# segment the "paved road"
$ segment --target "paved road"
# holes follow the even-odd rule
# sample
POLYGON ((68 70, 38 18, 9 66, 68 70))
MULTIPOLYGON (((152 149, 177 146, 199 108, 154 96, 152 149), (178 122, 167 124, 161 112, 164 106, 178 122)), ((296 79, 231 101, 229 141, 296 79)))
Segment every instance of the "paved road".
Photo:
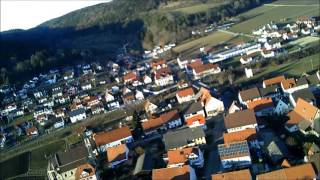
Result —
POLYGON ((221 171, 221 165, 217 149, 217 145, 221 143, 223 138, 224 125, 224 121, 222 116, 218 118, 216 118, 214 119, 215 123, 214 122, 215 125, 213 129, 212 130, 212 136, 213 134, 212 142, 209 142, 209 143, 211 147, 207 157, 206 157, 208 160, 206 165, 205 163, 205 175, 206 179, 211 179, 211 175, 221 171))
POLYGON ((255 36, 243 33, 238 33, 227 30, 222 29, 218 29, 217 31, 229 34, 236 36, 240 35, 250 37, 248 38, 252 38, 255 36))

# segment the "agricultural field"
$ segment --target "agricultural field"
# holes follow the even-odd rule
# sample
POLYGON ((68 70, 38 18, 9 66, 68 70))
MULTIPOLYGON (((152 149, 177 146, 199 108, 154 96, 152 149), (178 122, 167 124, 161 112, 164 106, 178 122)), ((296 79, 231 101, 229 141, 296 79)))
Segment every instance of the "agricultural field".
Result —
POLYGON ((209 35, 188 41, 179 45, 173 49, 174 52, 179 53, 184 53, 188 54, 188 53, 196 51, 199 53, 199 48, 204 47, 210 47, 218 45, 226 42, 230 40, 234 37, 234 35, 222 32, 214 32, 210 34, 209 35))
MULTIPOLYGON (((267 68, 260 73, 259 74, 255 74, 254 77, 250 78, 249 81, 252 81, 264 78, 277 76, 278 75, 283 75, 283 74, 289 77, 299 77, 303 74, 307 73, 311 73, 315 71, 320 69, 320 60, 319 62, 320 53, 319 53, 297 60, 293 60, 280 65, 275 65, 277 64, 270 63, 267 68)), ((247 77, 243 77, 237 80, 239 81, 236 83, 240 83, 249 80, 245 78, 247 77)))
POLYGON ((315 0, 300 1, 296 0, 281 0, 270 4, 266 4, 262 6, 241 14, 239 15, 248 19, 230 28, 231 31, 235 32, 251 34, 253 29, 255 29, 272 21, 277 22, 283 23, 288 22, 295 21, 295 19, 301 16, 312 16, 319 15, 320 8, 319 1, 315 0))
POLYGON ((212 8, 220 6, 226 3, 227 3, 227 1, 213 0, 208 0, 204 3, 195 3, 191 1, 183 0, 185 1, 179 1, 171 2, 164 6, 160 7, 160 9, 164 12, 175 12, 189 14, 193 14, 201 12, 204 12, 212 8))
POLYGON ((291 42, 288 44, 297 45, 304 46, 309 44, 312 43, 316 43, 316 42, 320 43, 320 38, 318 37, 306 36, 308 37, 304 37, 291 42))

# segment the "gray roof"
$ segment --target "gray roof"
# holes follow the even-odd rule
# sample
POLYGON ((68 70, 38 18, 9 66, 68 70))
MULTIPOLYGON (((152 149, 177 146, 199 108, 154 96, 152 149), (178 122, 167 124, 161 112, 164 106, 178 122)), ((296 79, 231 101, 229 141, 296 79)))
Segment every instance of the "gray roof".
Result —
POLYGON ((304 76, 302 77, 301 77, 297 80, 296 85, 296 86, 300 86, 308 84, 307 78, 304 76))
POLYGON ((297 102, 298 98, 301 98, 310 103, 311 102, 315 104, 316 103, 316 99, 313 93, 307 88, 305 89, 304 89, 297 91, 293 92, 292 95, 295 101, 297 102))
POLYGON ((68 150, 64 152, 57 152, 54 159, 55 163, 60 170, 61 172, 65 172, 75 168, 87 162, 88 152, 88 151, 84 143, 82 143, 80 144, 75 146, 68 150))
POLYGON ((167 150, 184 146, 188 145, 191 142, 195 139, 205 137, 205 134, 202 128, 200 127, 196 127, 194 128, 187 128, 174 131, 166 133, 163 137, 164 142, 167 150))
POLYGON ((152 170, 152 155, 146 152, 144 153, 138 157, 135 167, 134 172, 133 174, 136 175, 140 173, 148 172, 152 170))
POLYGON ((307 75, 307 80, 310 85, 316 86, 320 85, 320 80, 317 75, 316 73, 308 76, 307 75))
POLYGON ((69 113, 70 118, 71 117, 79 115, 85 113, 85 109, 84 108, 81 108, 74 110, 70 112, 69 113))
POLYGON ((196 102, 194 103, 193 103, 184 109, 183 113, 186 115, 187 114, 192 114, 197 112, 203 110, 203 108, 201 102, 196 102))
POLYGON ((241 97, 242 101, 246 101, 255 99, 256 98, 260 98, 261 96, 258 88, 256 87, 251 88, 246 90, 243 90, 239 92, 241 97))
POLYGON ((265 88, 259 88, 260 95, 263 97, 264 97, 276 94, 277 93, 279 93, 279 89, 278 91, 279 86, 277 85, 270 85, 272 86, 268 86, 265 88))

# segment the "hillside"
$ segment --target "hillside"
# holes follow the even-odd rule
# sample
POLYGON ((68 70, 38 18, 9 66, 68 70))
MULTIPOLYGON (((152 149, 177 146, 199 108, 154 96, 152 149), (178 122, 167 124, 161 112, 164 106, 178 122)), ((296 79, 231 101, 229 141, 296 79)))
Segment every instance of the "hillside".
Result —
POLYGON ((191 29, 199 25, 205 25, 211 23, 227 22, 228 18, 253 8, 263 3, 268 0, 159 0, 115 0, 109 3, 104 3, 92 6, 75 11, 58 18, 47 21, 32 29, 24 31, 17 30, 1 33, 1 37, 2 45, 0 49, 1 59, 5 59, 0 62, 0 84, 12 82, 17 82, 22 81, 34 75, 49 69, 86 61, 112 59, 117 55, 124 44, 128 43, 129 52, 139 55, 143 48, 150 48, 156 45, 172 42, 180 42, 190 37, 191 29))

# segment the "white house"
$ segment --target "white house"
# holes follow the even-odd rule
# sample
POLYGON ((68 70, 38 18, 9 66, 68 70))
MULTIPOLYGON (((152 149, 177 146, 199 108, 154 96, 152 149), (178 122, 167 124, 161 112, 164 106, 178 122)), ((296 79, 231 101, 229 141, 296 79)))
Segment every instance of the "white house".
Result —
POLYGON ((247 106, 247 102, 248 104, 249 102, 261 99, 261 95, 259 89, 256 87, 251 88, 246 90, 241 90, 238 95, 239 102, 242 104, 247 106))
POLYGON ((110 93, 107 91, 106 90, 105 97, 106 102, 110 102, 115 100, 114 96, 110 93))
POLYGON ((266 58, 270 58, 275 57, 275 52, 272 50, 267 50, 265 49, 261 51, 261 53, 262 57, 266 58))
POLYGON ((146 100, 144 104, 144 108, 146 112, 147 113, 151 113, 152 114, 156 112, 158 108, 158 106, 152 103, 148 100, 146 100))
POLYGON ((136 92, 135 96, 136 100, 143 100, 144 98, 144 94, 140 91, 136 90, 136 92))
POLYGON ((226 129, 228 133, 233 132, 241 131, 246 129, 253 128, 259 128, 256 126, 258 126, 256 118, 255 113, 254 111, 250 109, 245 109, 247 110, 238 111, 234 113, 230 114, 229 114, 224 118, 224 122, 226 129))
POLYGON ((176 97, 180 105, 182 103, 191 101, 194 97, 194 95, 195 95, 193 90, 192 87, 191 87, 184 89, 180 90, 176 93, 176 97))
POLYGON ((206 116, 214 116, 224 111, 224 103, 218 99, 211 96, 210 91, 204 88, 201 88, 195 97, 195 98, 200 100, 202 103, 203 104, 206 116))
POLYGON ((173 76, 171 71, 167 66, 166 68, 162 68, 156 71, 154 76, 155 82, 156 85, 159 86, 166 86, 174 83, 173 76))
POLYGON ((247 141, 241 141, 239 142, 235 142, 227 144, 219 144, 218 147, 218 151, 220 158, 222 166, 225 169, 241 168, 250 166, 251 164, 251 158, 249 148, 247 141))
POLYGON ((151 77, 150 77, 146 75, 143 77, 143 80, 144 84, 148 84, 152 83, 152 81, 151 77))
POLYGON ((78 108, 80 109, 73 110, 70 112, 69 113, 69 117, 71 122, 74 123, 75 123, 82 120, 86 118, 86 113, 84 108, 78 108))
POLYGON ((245 73, 247 78, 249 78, 253 77, 253 72, 251 68, 245 68, 245 73))
POLYGON ((204 64, 197 66, 195 66, 192 71, 192 73, 194 77, 194 79, 199 79, 211 74, 217 74, 221 72, 221 69, 218 64, 206 63, 208 64, 204 64))
POLYGON ((93 135, 93 138, 96 144, 98 152, 102 153, 106 151, 108 148, 120 145, 120 144, 124 144, 133 142, 133 138, 130 130, 128 126, 124 126, 124 127, 119 128, 109 131, 104 132, 100 132, 96 134, 93 135))
POLYGON ((88 90, 92 89, 92 87, 91 83, 85 83, 81 85, 81 89, 84 90, 88 90))

